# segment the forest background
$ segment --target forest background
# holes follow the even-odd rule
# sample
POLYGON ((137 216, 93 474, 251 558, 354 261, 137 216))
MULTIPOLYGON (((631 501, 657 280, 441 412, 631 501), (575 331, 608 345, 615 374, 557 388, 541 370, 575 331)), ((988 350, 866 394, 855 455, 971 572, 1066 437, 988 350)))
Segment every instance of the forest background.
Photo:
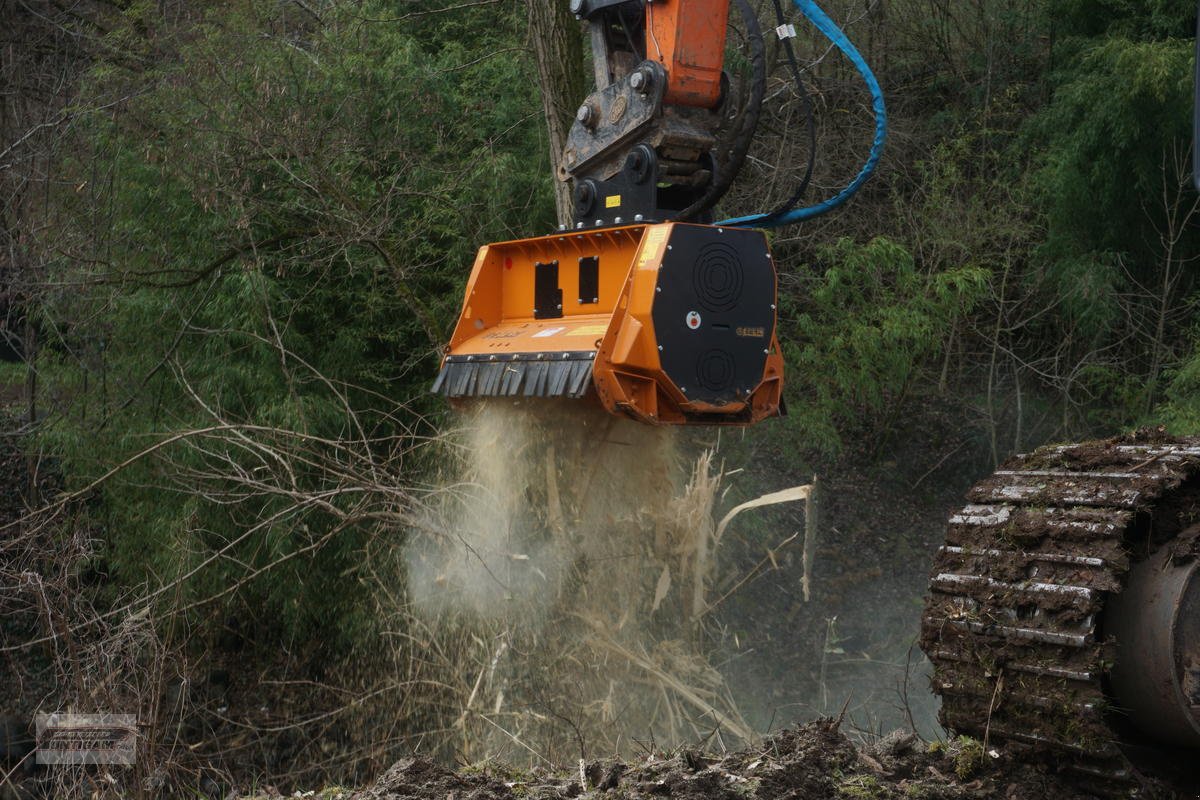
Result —
MULTIPOLYGON (((129 785, 141 793, 181 783, 362 781, 412 749, 476 759, 471 729, 509 728, 503 713, 474 703, 500 651, 463 620, 433 623, 411 611, 408 546, 444 485, 452 412, 428 393, 478 245, 544 233, 557 225, 550 144, 569 97, 586 92, 583 41, 568 14, 542 0, 421 3, 392 0, 0 0, 0 268, 7 473, 0 550, 0 657, 13 676, 0 690, 6 712, 22 717, 50 706, 134 708, 147 726, 146 755, 129 785), (558 77, 537 65, 548 27, 565 33, 558 77)), ((882 662, 899 667, 901 706, 912 721, 912 645, 926 568, 946 512, 969 484, 1016 451, 1148 425, 1200 433, 1200 331, 1195 324, 1199 197, 1189 183, 1195 6, 1184 0, 830 0, 829 9, 875 68, 889 100, 892 136, 878 175, 846 210, 771 235, 781 272, 779 334, 787 358, 789 416, 738 435, 698 434, 681 445, 687 454, 714 449, 734 475, 715 506, 823 476, 829 501, 825 536, 815 558, 816 602, 799 598, 800 556, 779 551, 795 520, 769 512, 727 544, 713 585, 718 592, 752 583, 689 635, 749 656, 722 674, 772 691, 734 699, 757 730, 841 707, 835 675, 882 662)), ((804 81, 815 102, 819 153, 810 201, 834 192, 856 173, 871 140, 870 103, 853 68, 797 18, 804 81)), ((803 104, 772 36, 767 110, 747 167, 720 210, 729 216, 770 208, 792 193, 807 157, 803 104)), ((525 710, 562 723, 563 753, 534 748, 538 759, 572 758, 590 744, 562 707, 527 697, 525 710)), ((770 2, 754 2, 768 30, 775 26, 770 2)), ((729 56, 738 64, 740 30, 734 25, 729 56)), ((864 706, 863 727, 883 726, 864 706)))

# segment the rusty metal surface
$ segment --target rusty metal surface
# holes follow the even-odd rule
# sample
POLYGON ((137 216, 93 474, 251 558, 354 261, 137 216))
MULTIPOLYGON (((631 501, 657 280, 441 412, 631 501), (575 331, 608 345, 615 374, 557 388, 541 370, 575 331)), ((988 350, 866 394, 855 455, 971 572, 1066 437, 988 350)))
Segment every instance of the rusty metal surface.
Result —
POLYGON ((648 91, 639 92, 631 87, 628 78, 611 84, 589 96, 581 108, 589 110, 590 123, 578 119, 570 130, 562 164, 563 174, 579 175, 616 155, 613 163, 619 166, 624 160, 626 154, 640 136, 646 135, 654 122, 661 118, 663 94, 666 82, 659 64, 647 64, 647 68, 655 73, 656 77, 651 83, 648 91))
POLYGON ((936 556, 922 625, 921 646, 935 666, 933 688, 942 698, 941 720, 948 729, 993 743, 1042 754, 1083 774, 1121 783, 1134 780, 1139 770, 1127 757, 1124 729, 1108 687, 1108 673, 1117 656, 1115 637, 1105 627, 1106 602, 1125 587, 1131 567, 1177 535, 1189 515, 1196 513, 1200 466, 1200 440, 1174 440, 1156 435, 1046 449, 1014 459, 969 491, 969 504, 950 519, 945 545, 936 556))
POLYGON ((569 134, 559 171, 560 180, 589 178, 609 180, 625 169, 627 157, 637 145, 644 144, 654 150, 660 159, 658 179, 673 185, 704 187, 712 178, 707 158, 717 145, 717 132, 721 125, 721 115, 713 109, 665 106, 662 99, 667 76, 656 62, 643 62, 635 71, 591 94, 582 106, 569 134), (639 91, 631 85, 631 76, 639 72, 650 76, 645 90, 639 91))
POLYGON ((1192 557, 1180 563, 1174 556, 1177 543, 1169 543, 1131 570, 1125 589, 1111 600, 1106 611, 1106 635, 1115 640, 1116 656, 1111 678, 1116 713, 1126 715, 1133 724, 1157 741, 1200 749, 1200 725, 1184 688, 1187 665, 1196 659, 1195 621, 1186 611, 1194 611, 1195 599, 1200 590, 1196 577, 1197 563, 1192 557))

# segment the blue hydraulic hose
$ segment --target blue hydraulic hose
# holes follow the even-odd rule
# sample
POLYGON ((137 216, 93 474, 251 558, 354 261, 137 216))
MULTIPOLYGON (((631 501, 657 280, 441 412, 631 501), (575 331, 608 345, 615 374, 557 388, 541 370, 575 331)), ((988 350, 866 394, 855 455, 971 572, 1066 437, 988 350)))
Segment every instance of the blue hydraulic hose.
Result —
POLYGON ((874 74, 857 49, 832 19, 812 0, 794 0, 796 6, 857 68, 871 92, 876 123, 875 136, 868 159, 861 170, 852 182, 834 197, 815 205, 790 211, 781 215, 757 214, 722 221, 717 224, 727 226, 768 228, 791 224, 815 218, 841 206, 854 196, 873 174, 882 155, 887 136, 887 115, 884 97, 880 86, 874 74))

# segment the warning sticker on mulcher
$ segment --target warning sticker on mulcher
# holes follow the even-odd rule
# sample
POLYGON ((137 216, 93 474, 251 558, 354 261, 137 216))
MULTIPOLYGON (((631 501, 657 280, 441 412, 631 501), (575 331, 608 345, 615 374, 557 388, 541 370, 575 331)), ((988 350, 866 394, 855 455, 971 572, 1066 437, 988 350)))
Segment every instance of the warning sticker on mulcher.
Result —
POLYGON ((548 338, 560 334, 567 329, 564 327, 555 327, 557 328, 552 328, 541 331, 533 335, 533 338, 548 338))
POLYGON ((644 238, 637 268, 644 268, 658 258, 659 252, 669 235, 671 229, 667 226, 651 228, 644 238))
POLYGON ((591 337, 602 336, 607 332, 607 325, 601 324, 593 324, 574 328, 566 335, 571 336, 587 336, 591 337))

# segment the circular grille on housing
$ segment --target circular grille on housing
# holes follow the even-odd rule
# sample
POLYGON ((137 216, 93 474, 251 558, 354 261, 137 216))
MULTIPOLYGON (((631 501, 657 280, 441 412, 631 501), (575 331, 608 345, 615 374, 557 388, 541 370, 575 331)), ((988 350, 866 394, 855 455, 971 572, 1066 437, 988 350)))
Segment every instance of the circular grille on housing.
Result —
POLYGON ((702 387, 711 391, 722 391, 729 388, 735 380, 736 372, 734 357, 728 351, 717 349, 708 351, 699 357, 696 365, 697 379, 702 387))
POLYGON ((694 290, 698 301, 702 307, 711 312, 726 312, 736 308, 741 298, 744 282, 743 267, 737 249, 724 243, 714 242, 706 245, 701 248, 694 266, 693 279, 694 290))

